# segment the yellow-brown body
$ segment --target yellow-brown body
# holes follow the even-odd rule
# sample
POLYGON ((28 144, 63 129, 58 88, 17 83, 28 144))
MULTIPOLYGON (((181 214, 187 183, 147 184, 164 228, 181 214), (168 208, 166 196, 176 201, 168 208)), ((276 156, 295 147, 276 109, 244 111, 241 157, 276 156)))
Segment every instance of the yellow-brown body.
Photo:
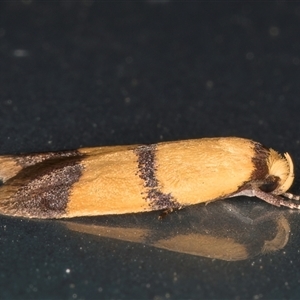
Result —
MULTIPOLYGON (((16 156, 0 156, 0 179, 4 182, 0 189, 0 213, 10 215, 40 218, 58 218, 97 215, 132 213, 156 210, 171 210, 194 204, 241 195, 256 196, 275 205, 284 205, 289 202, 278 196, 285 193, 292 184, 294 177, 292 162, 288 153, 283 157, 273 150, 264 147, 259 143, 246 139, 232 137, 230 138, 209 138, 160 143, 152 145, 117 146, 84 148, 75 151, 57 152, 16 156)), ((288 207, 300 208, 293 204, 288 207)))
MULTIPOLYGON (((156 178, 158 182, 158 189, 165 194, 171 194, 181 206, 190 205, 213 200, 219 198, 225 198, 236 191, 241 184, 249 180, 254 168, 252 160, 254 149, 250 147, 247 140, 237 139, 203 139, 199 140, 190 140, 157 144, 155 148, 155 155, 156 159, 155 168, 156 178), (234 140, 235 144, 231 145, 234 140)), ((83 154, 88 156, 82 162, 84 169, 82 176, 78 182, 74 184, 69 203, 70 212, 74 217, 84 211, 84 215, 115 214, 148 211, 154 210, 145 199, 148 189, 139 175, 138 159, 133 146, 122 147, 85 148, 78 150, 83 154)))

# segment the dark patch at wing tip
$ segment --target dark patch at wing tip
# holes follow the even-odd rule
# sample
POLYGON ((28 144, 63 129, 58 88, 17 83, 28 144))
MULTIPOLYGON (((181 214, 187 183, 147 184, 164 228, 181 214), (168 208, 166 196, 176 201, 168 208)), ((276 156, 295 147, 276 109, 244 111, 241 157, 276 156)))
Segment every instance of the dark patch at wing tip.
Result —
POLYGON ((81 162, 83 155, 78 152, 77 157, 61 157, 51 158, 23 169, 17 175, 6 182, 1 188, 0 193, 2 200, 0 200, 0 210, 9 215, 32 217, 33 218, 58 218, 66 214, 69 197, 73 184, 79 180, 82 174, 83 168, 81 162))
POLYGON ((71 150, 73 151, 69 151, 49 152, 41 153, 25 154, 19 155, 14 157, 15 161, 23 168, 31 166, 49 159, 53 159, 57 158, 59 159, 63 157, 77 157, 81 155, 79 151, 75 150, 71 150))

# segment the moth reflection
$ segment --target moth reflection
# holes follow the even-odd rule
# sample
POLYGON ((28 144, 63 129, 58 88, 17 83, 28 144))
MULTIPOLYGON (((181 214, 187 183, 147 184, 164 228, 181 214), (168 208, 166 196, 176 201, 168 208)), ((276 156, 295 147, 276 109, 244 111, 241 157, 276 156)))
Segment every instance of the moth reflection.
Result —
POLYGON ((65 221, 61 222, 70 230, 85 234, 97 236, 101 239, 108 238, 136 243, 140 243, 176 252, 229 261, 245 260, 260 254, 271 252, 284 248, 289 239, 290 227, 287 217, 290 213, 265 205, 260 204, 253 206, 253 201, 250 206, 246 203, 234 204, 231 200, 220 203, 211 203, 205 206, 201 205, 192 207, 167 215, 162 221, 158 220, 158 213, 148 213, 78 219, 73 221, 65 221))

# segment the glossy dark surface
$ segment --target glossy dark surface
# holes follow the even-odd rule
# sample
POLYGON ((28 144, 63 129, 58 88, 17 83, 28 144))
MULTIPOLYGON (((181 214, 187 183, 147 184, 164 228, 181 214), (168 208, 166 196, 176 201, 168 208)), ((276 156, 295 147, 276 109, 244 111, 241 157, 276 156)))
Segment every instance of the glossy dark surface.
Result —
MULTIPOLYGON (((238 3, 202 2, 179 3, 170 1, 156 2, 151 1, 131 2, 62 1, 54 2, 21 1, 0 3, 0 154, 74 149, 84 146, 130 144, 215 136, 239 136, 253 139, 282 152, 289 152, 294 160, 297 178, 291 190, 300 195, 299 115, 300 109, 300 4, 289 2, 238 3)), ((0 299, 211 299, 220 298, 251 299, 298 298, 300 294, 299 249, 300 212, 275 208, 257 199, 238 198, 194 207, 173 213, 160 222, 157 213, 77 219, 65 221, 43 221, 4 217, 0 217, 0 299)))

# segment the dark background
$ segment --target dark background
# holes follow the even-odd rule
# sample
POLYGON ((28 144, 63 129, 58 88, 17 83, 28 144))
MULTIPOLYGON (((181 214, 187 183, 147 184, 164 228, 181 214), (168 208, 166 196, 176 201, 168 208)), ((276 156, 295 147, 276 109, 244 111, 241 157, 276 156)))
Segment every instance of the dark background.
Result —
MULTIPOLYGON (((251 138, 282 152, 289 151, 296 165, 300 165, 300 120, 300 2, 253 2, 103 1, 23 1, 0 2, 0 154, 71 149, 88 146, 146 143, 191 138, 222 136, 237 136, 251 138)), ((42 222, 0 217, 0 299, 93 299, 176 299, 223 298, 246 299, 297 298, 300 294, 299 250, 300 237, 297 233, 300 225, 295 217, 290 238, 286 249, 237 262, 227 262, 161 250, 144 245, 72 234, 55 221, 42 222)), ((292 191, 300 194, 300 185, 297 179, 292 191)))

